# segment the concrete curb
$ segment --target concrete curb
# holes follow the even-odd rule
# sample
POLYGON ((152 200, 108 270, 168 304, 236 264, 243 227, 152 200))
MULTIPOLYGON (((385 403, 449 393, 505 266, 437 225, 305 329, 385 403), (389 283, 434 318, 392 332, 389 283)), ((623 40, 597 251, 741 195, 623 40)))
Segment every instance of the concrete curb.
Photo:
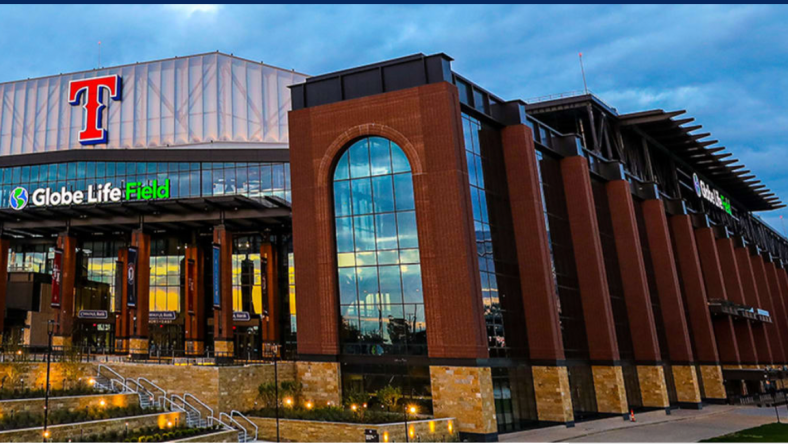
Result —
POLYGON ((630 425, 615 427, 603 430, 594 431, 579 435, 558 440, 551 442, 566 442, 581 438, 619 430, 643 427, 672 422, 684 421, 707 417, 729 412, 737 408, 732 406, 730 408, 713 412, 686 417, 671 419, 658 420, 652 422, 630 425))

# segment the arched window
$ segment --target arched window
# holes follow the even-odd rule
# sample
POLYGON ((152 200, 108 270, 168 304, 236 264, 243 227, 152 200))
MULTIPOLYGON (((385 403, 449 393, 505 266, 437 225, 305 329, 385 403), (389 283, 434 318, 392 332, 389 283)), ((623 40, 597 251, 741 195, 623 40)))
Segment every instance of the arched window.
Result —
POLYGON ((342 320, 342 334, 343 354, 426 354, 426 331, 413 184, 410 164, 401 147, 381 137, 367 137, 352 144, 342 155, 337 164, 333 180, 340 309, 342 320))

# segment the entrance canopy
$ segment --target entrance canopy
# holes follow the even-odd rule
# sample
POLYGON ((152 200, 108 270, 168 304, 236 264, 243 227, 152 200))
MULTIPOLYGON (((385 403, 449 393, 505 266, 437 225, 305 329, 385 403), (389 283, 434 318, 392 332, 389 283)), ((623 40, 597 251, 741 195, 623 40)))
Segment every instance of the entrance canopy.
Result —
POLYGON ((147 201, 129 201, 117 203, 47 207, 34 207, 19 211, 11 209, 0 209, 0 222, 4 234, 19 237, 38 237, 54 235, 68 229, 74 233, 94 234, 130 231, 143 225, 152 230, 200 229, 223 223, 233 230, 254 230, 264 226, 274 226, 289 225, 291 217, 290 204, 285 200, 271 196, 256 198, 235 195, 227 196, 201 197, 147 201))

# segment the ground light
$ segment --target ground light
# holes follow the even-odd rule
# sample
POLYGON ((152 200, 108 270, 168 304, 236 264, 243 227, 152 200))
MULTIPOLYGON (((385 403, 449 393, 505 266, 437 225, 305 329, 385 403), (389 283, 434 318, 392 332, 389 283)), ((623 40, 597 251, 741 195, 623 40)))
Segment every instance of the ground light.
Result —
POLYGON ((101 407, 105 407, 106 405, 106 401, 102 399, 103 400, 100 400, 99 404, 101 407))
POLYGON ((312 401, 307 401, 306 406, 306 408, 311 410, 313 408, 313 404, 312 401))

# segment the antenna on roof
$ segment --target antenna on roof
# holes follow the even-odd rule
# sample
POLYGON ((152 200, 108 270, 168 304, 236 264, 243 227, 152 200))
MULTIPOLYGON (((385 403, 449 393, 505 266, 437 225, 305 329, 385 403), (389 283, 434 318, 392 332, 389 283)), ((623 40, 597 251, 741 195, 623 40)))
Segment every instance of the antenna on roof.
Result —
POLYGON ((102 67, 101 66, 101 41, 98 41, 98 68, 102 67))
POLYGON ((579 61, 583 80, 584 86, 584 91, 586 95, 588 94, 588 90, 586 80, 583 63, 583 55, 581 51, 579 54, 579 61))

